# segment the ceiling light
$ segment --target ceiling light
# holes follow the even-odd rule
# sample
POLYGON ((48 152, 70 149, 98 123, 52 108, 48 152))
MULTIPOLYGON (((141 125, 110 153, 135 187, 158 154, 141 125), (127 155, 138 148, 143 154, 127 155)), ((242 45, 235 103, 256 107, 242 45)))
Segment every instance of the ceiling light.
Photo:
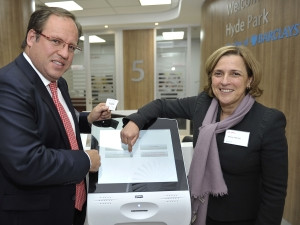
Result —
POLYGON ((183 39, 184 35, 184 31, 178 31, 176 32, 164 32, 162 33, 164 41, 165 40, 176 40, 183 39))
MULTIPOLYGON (((89 35, 89 43, 100 43, 107 42, 105 40, 95 35, 91 35, 90 37, 89 35)), ((80 40, 84 41, 84 36, 82 36, 81 35, 80 40)))
POLYGON ((83 10, 83 8, 75 2, 73 1, 63 1, 59 2, 47 2, 44 4, 50 7, 58 7, 63 8, 69 11, 83 10))
POLYGON ((202 29, 200 32, 200 40, 203 40, 204 36, 204 31, 202 29))
POLYGON ((139 0, 141 5, 143 6, 156 5, 160 5, 171 4, 171 0, 139 0))

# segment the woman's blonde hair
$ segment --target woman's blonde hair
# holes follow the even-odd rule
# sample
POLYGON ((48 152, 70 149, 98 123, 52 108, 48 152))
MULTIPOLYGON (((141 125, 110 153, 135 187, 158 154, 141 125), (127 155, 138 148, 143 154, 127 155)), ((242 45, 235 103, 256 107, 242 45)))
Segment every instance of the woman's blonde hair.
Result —
POLYGON ((206 74, 208 77, 208 84, 204 87, 204 91, 205 91, 212 97, 214 97, 214 93, 213 93, 211 85, 212 85, 212 73, 216 65, 222 56, 229 55, 237 55, 241 56, 245 64, 245 65, 247 72, 248 77, 252 77, 252 80, 249 88, 246 89, 246 93, 248 93, 252 96, 254 97, 258 97, 262 95, 263 91, 259 88, 259 84, 261 80, 261 70, 260 65, 259 63, 251 52, 247 47, 243 46, 225 46, 218 49, 210 55, 206 62, 205 67, 206 74))

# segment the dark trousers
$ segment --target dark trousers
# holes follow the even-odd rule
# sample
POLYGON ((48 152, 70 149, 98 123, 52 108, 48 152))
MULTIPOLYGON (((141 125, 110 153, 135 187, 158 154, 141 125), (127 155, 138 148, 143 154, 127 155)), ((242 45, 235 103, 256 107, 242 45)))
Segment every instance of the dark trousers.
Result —
POLYGON ((76 209, 73 210, 75 210, 74 214, 73 225, 84 225, 84 224, 86 217, 86 210, 87 204, 85 201, 85 204, 83 206, 82 211, 80 211, 76 209))
POLYGON ((206 219, 206 225, 253 225, 255 224, 255 220, 239 221, 228 222, 216 221, 208 217, 206 219))

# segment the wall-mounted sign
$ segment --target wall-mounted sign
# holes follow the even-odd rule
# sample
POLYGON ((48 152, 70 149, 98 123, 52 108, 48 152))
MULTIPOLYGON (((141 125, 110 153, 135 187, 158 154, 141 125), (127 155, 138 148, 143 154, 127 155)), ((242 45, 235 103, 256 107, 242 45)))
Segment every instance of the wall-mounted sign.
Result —
POLYGON ((140 68, 137 67, 137 64, 142 64, 143 62, 143 60, 137 60, 133 61, 132 67, 132 71, 134 72, 138 72, 139 73, 139 77, 135 78, 130 79, 135 82, 138 82, 143 80, 144 78, 144 70, 140 68))

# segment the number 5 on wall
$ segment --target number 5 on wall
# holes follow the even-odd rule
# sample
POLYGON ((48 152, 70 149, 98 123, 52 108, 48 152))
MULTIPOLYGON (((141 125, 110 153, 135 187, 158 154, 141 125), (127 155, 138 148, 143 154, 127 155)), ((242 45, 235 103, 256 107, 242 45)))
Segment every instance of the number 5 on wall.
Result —
POLYGON ((131 80, 135 82, 138 82, 144 79, 144 70, 140 68, 137 68, 137 64, 142 64, 143 62, 143 60, 135 60, 133 63, 132 67, 132 71, 140 72, 138 73, 140 74, 138 78, 132 78, 131 80))

